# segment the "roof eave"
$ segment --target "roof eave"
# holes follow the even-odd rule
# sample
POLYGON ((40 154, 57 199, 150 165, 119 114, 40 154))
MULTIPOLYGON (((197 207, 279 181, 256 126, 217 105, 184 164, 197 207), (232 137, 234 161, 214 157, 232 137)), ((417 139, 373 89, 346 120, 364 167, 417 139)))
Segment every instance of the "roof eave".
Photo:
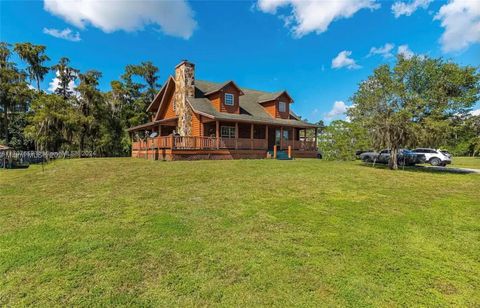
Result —
POLYGON ((154 98, 150 104, 147 108, 147 112, 152 112, 151 109, 152 108, 154 103, 158 97, 165 89, 167 85, 171 78, 173 81, 173 77, 170 75, 167 79, 163 86, 160 89, 157 93, 154 98))
POLYGON ((238 85, 237 86, 233 80, 229 80, 231 81, 228 81, 223 84, 218 88, 214 90, 208 92, 203 94, 206 96, 216 93, 220 91, 228 85, 231 84, 233 84, 237 89, 240 93, 240 95, 244 95, 244 93, 238 85))
POLYGON ((306 122, 295 124, 297 123, 278 123, 272 122, 267 119, 266 120, 256 119, 230 119, 216 116, 209 114, 196 110, 192 107, 192 110, 196 113, 209 118, 213 120, 219 120, 229 122, 255 123, 260 124, 267 124, 279 126, 283 126, 309 128, 317 128, 321 127, 315 124, 307 123, 306 122))
POLYGON ((173 118, 169 118, 155 121, 150 122, 140 125, 135 126, 127 129, 126 131, 129 132, 140 130, 143 128, 150 127, 154 125, 163 123, 171 121, 176 120, 179 118, 177 117, 171 117, 173 118))
POLYGON ((281 92, 276 96, 270 99, 267 99, 258 101, 259 104, 264 104, 262 103, 270 102, 277 99, 284 94, 286 94, 290 100, 290 103, 293 103, 294 101, 291 96, 290 96, 286 90, 284 90, 281 92))

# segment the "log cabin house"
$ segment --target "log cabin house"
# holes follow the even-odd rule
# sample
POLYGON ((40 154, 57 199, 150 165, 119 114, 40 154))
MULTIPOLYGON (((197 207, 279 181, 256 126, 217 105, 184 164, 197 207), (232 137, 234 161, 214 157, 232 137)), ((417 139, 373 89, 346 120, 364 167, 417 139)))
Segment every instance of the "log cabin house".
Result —
POLYGON ((303 121, 292 112, 290 107, 293 101, 287 91, 269 92, 241 88, 233 81, 218 83, 195 80, 195 65, 185 60, 175 67, 175 75, 169 77, 146 110, 151 114, 150 122, 127 129, 132 139, 132 157, 168 160, 193 159, 223 159, 276 157, 285 156, 292 157, 315 158, 317 154, 317 126, 303 121), (308 135, 307 130, 311 131, 308 135))

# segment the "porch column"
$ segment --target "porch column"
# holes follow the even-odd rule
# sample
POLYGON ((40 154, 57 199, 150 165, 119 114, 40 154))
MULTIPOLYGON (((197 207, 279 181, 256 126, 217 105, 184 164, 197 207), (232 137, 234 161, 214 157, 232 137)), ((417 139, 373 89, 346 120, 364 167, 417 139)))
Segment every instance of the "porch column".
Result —
POLYGON ((238 128, 238 122, 235 122, 235 149, 238 149, 238 135, 239 137, 238 128))
POLYGON ((265 127, 265 144, 267 150, 268 148, 268 135, 269 131, 268 126, 267 124, 265 127))
POLYGON ((203 138, 204 134, 204 126, 202 120, 202 115, 199 116, 200 128, 200 136, 202 136, 203 138))
POLYGON ((318 129, 319 128, 315 127, 315 139, 314 137, 315 142, 314 146, 314 150, 317 150, 317 137, 318 129))
POLYGON ((292 129, 292 146, 295 151, 296 132, 296 128, 294 126, 292 129))
POLYGON ((251 149, 253 149, 253 145, 254 129, 254 125, 252 122, 250 130, 250 135, 251 143, 250 141, 251 149))
POLYGON ((219 126, 219 122, 217 119, 216 124, 216 147, 218 150, 220 145, 219 126))
POLYGON ((280 136, 281 134, 280 139, 280 150, 284 149, 283 148, 283 126, 281 126, 280 131, 281 132, 280 136))

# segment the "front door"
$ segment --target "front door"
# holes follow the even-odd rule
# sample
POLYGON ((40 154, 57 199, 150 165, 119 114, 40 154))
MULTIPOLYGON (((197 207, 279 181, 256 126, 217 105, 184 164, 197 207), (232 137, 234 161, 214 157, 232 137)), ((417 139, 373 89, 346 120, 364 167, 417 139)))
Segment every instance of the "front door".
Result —
POLYGON ((276 132, 280 129, 276 129, 275 127, 269 127, 268 132, 268 148, 269 150, 273 150, 274 145, 277 144, 279 144, 278 133, 276 132), (277 142, 278 139, 278 143, 277 142))
POLYGON ((268 148, 269 150, 273 150, 273 146, 276 145, 280 151, 282 143, 281 139, 283 138, 283 146, 285 147, 287 143, 286 141, 289 139, 289 131, 285 129, 283 129, 283 137, 282 134, 282 130, 279 128, 269 128, 268 139, 268 148))
POLYGON ((281 130, 280 129, 276 129, 275 132, 275 145, 277 145, 279 147, 281 143, 281 138, 282 138, 281 134, 281 130))

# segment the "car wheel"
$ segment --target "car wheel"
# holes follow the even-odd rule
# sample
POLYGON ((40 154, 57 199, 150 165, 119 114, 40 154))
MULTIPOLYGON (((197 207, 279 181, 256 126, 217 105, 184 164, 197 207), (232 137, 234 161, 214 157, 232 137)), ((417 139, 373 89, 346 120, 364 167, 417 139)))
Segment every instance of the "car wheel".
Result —
POLYGON ((430 159, 430 164, 433 166, 440 166, 441 164, 441 160, 438 158, 434 158, 430 159))

